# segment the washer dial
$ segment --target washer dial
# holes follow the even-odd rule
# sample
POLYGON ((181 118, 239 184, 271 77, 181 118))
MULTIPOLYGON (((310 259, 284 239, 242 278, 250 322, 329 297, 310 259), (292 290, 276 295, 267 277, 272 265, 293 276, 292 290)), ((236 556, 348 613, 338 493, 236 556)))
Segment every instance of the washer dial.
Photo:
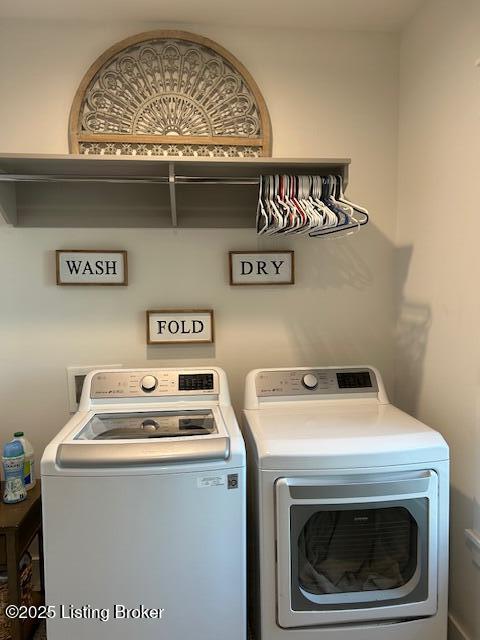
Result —
POLYGON ((140 383, 141 389, 145 392, 150 392, 154 391, 157 386, 158 382, 157 378, 151 375, 148 375, 143 377, 140 383))
POLYGON ((313 374, 305 374, 302 379, 302 383, 304 387, 310 390, 314 390, 318 385, 318 381, 317 377, 313 374))

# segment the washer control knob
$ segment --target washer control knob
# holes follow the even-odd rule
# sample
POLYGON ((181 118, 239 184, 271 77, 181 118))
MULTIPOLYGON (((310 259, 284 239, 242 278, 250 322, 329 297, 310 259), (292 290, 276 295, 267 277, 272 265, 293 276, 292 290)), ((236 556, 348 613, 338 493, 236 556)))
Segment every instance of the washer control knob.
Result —
POLYGON ((318 385, 318 380, 316 376, 312 374, 305 374, 302 379, 302 383, 304 387, 311 390, 315 389, 318 385))
POLYGON ((151 375, 148 375, 143 377, 140 383, 141 389, 146 392, 151 392, 157 387, 158 381, 155 377, 151 375))

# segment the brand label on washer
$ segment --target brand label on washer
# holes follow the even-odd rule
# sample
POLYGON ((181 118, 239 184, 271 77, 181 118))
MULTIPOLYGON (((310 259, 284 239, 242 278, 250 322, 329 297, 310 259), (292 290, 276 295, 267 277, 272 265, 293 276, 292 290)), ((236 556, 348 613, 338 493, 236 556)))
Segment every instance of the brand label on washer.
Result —
POLYGON ((221 486, 226 484, 226 477, 222 475, 223 476, 217 475, 210 475, 206 476, 197 477, 197 488, 205 488, 210 487, 221 486))

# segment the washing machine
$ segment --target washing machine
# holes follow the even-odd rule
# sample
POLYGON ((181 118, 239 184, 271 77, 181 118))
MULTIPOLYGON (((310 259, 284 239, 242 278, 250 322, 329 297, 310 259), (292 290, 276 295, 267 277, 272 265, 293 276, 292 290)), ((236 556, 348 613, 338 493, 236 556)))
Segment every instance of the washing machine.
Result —
POLYGON ((449 474, 449 449, 440 434, 390 404, 379 372, 372 367, 318 367, 254 370, 247 376, 243 419, 249 472, 249 609, 254 640, 447 640, 447 621, 449 474))
POLYGON ((182 369, 108 370, 92 372, 86 377, 78 412, 46 448, 41 463, 48 639, 53 640, 225 640, 246 640, 246 526, 245 451, 243 439, 231 406, 226 374, 218 368, 188 368, 182 369))

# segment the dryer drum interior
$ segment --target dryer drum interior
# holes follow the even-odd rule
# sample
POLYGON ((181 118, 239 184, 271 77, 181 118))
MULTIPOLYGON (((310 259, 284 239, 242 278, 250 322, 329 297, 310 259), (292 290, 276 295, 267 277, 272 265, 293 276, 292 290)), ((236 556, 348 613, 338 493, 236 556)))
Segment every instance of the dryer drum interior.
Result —
POLYGON ((303 590, 316 595, 393 589, 397 589, 408 583, 414 575, 417 565, 417 548, 418 526, 411 513, 403 507, 388 507, 375 509, 326 510, 318 511, 309 517, 298 537, 298 581, 303 590))

